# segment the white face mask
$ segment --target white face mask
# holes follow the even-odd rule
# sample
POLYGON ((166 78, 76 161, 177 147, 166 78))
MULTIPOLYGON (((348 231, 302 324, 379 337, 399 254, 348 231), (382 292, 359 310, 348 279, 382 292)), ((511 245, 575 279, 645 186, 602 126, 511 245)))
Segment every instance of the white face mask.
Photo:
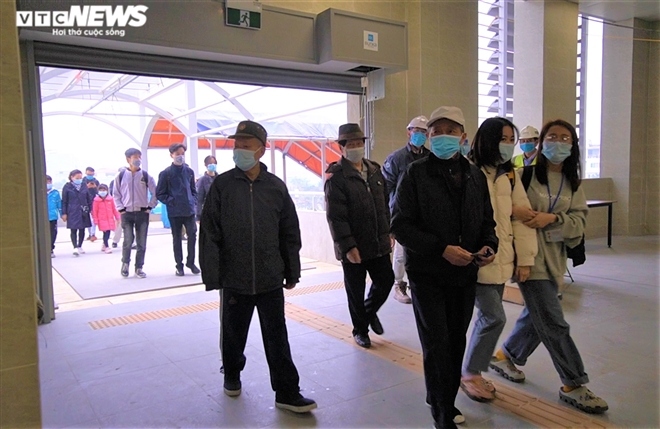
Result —
POLYGON ((351 162, 355 164, 359 162, 364 158, 365 154, 365 148, 363 147, 357 147, 359 148, 346 149, 345 152, 345 158, 349 160, 351 162))

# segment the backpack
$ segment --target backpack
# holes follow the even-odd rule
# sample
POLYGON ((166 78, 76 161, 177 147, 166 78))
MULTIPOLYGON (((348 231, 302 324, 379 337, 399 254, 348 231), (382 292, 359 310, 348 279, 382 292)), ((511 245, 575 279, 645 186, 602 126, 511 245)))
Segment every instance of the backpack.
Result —
MULTIPOLYGON (((575 267, 584 264, 586 259, 585 236, 583 233, 580 243, 573 248, 566 246, 567 257, 572 260, 573 267, 575 267)), ((526 192, 529 187, 534 170, 535 166, 531 165, 532 166, 525 166, 523 169, 523 173, 521 179, 526 192)))
MULTIPOLYGON (((117 177, 116 181, 117 183, 117 187, 121 187, 122 180, 124 173, 128 169, 124 168, 122 169, 121 169, 120 173, 117 177)), ((148 173, 144 170, 140 170, 142 171, 143 179, 144 183, 148 192, 148 185, 149 177, 148 173)), ((114 185, 114 179, 110 186, 109 192, 112 196, 113 195, 114 185)))

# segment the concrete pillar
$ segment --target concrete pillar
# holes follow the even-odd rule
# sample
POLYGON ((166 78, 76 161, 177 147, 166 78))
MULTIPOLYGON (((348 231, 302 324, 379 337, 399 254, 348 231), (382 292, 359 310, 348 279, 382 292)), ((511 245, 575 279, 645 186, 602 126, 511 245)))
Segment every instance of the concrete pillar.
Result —
POLYGON ((658 77, 660 70, 657 59, 658 36, 650 30, 655 25, 636 18, 604 27, 603 60, 603 86, 601 160, 601 177, 612 177, 614 185, 612 198, 618 202, 614 205, 614 234, 639 235, 658 231, 657 203, 658 199, 658 147, 660 143, 658 137, 658 77), (655 203, 655 210, 648 210, 649 204, 655 203))
POLYGON ((36 253, 33 203, 30 187, 43 188, 33 183, 30 174, 27 139, 26 138, 18 39, 16 24, 16 2, 1 1, 0 6, 0 97, 0 145, 4 151, 0 161, 0 203, 3 208, 0 215, 0 427, 41 427, 41 413, 38 360, 36 306, 36 253))
POLYGON ((513 121, 520 127, 532 125, 540 129, 545 122, 560 118, 574 124, 576 116, 577 33, 578 4, 569 2, 552 0, 538 1, 516 2, 514 10, 515 31, 514 36, 514 98, 513 121))

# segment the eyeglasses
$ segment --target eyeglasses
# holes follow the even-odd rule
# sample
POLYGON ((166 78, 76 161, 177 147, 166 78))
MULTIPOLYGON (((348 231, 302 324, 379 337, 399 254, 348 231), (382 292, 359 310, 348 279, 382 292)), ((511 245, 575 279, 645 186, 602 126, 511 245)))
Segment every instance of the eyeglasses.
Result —
POLYGON ((572 142, 572 137, 569 135, 565 135, 549 134, 544 137, 544 141, 561 142, 559 143, 571 144, 572 142))

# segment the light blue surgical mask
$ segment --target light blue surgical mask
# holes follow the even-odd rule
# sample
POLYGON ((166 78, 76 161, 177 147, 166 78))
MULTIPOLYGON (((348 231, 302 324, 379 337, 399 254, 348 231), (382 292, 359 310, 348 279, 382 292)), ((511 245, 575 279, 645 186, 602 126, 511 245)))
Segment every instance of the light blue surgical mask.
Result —
POLYGON ((560 164, 571 155, 572 145, 560 143, 561 142, 545 141, 543 144, 542 154, 553 164, 560 164))
POLYGON ((106 191, 99 191, 98 194, 100 197, 105 198, 108 194, 108 192, 106 191))
POLYGON ((418 147, 420 147, 424 145, 426 141, 426 133, 416 132, 411 133, 410 142, 413 146, 418 147))
POLYGON ((90 174, 86 175, 87 180, 91 180, 90 181, 94 179, 94 175, 88 175, 90 174))
POLYGON ((526 153, 530 153, 534 151, 536 146, 536 143, 532 142, 527 142, 523 143, 520 143, 520 147, 523 152, 526 153))
POLYGON ((470 151, 471 147, 468 140, 466 139, 460 146, 460 151, 462 156, 466 157, 470 151))
POLYGON ((82 183, 82 179, 73 179, 72 182, 76 185, 81 185, 82 183))
POLYGON ((446 160, 452 158, 460 149, 460 136, 442 135, 430 137, 430 148, 434 155, 439 158, 446 160))
POLYGON ((46 183, 47 190, 51 190, 53 187, 52 183, 48 183, 47 185, 46 183))
POLYGON ((258 161, 254 158, 257 151, 252 151, 244 149, 233 149, 233 158, 234 162, 238 168, 244 171, 248 171, 256 165, 258 161))
POLYGON ((215 173, 217 169, 217 164, 210 164, 208 165, 207 166, 207 170, 210 172, 215 173))
POLYGON ((510 161, 513 155, 514 147, 516 147, 512 144, 502 143, 499 144, 499 149, 503 164, 504 162, 510 161))

